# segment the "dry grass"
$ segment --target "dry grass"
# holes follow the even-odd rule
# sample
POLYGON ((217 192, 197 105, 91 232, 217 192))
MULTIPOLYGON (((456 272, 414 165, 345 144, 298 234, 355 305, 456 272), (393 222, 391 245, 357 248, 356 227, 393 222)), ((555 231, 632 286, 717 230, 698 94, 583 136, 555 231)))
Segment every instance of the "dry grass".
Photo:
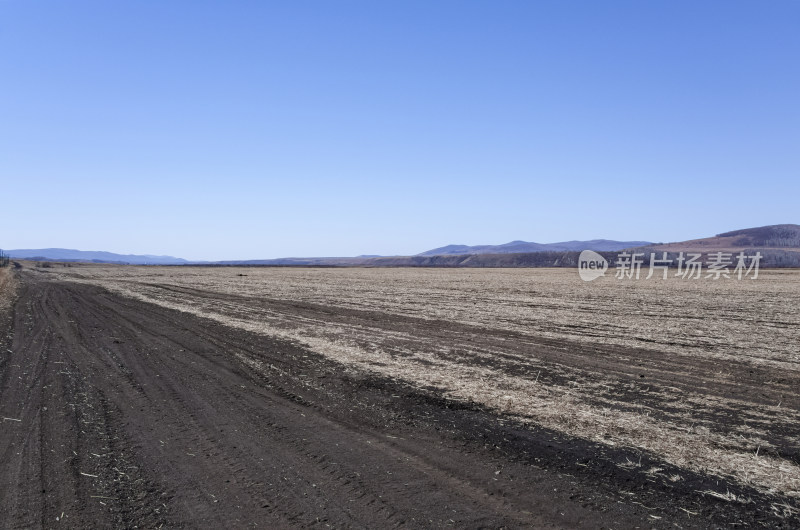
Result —
POLYGON ((16 284, 12 270, 8 267, 0 268, 0 312, 4 312, 8 310, 14 298, 16 290, 16 284))
POLYGON ((537 269, 213 269, 191 268, 78 267, 55 273, 66 279, 101 285, 122 294, 194 314, 246 330, 300 342, 311 349, 358 369, 403 379, 421 387, 434 388, 453 399, 477 402, 527 421, 605 444, 629 446, 649 451, 682 468, 731 478, 766 491, 800 497, 800 466, 769 454, 774 431, 800 423, 800 412, 784 405, 751 402, 746 395, 732 399, 670 387, 666 381, 631 389, 615 378, 577 366, 544 364, 517 345, 540 338, 563 340, 586 350, 587 359, 598 344, 651 349, 666 357, 720 360, 720 372, 707 374, 710 382, 733 376, 725 372, 725 360, 787 373, 800 371, 800 273, 793 271, 763 271, 758 281, 655 281, 621 282, 609 277, 590 284, 579 281, 576 271, 537 269), (334 321, 326 311, 293 312, 267 301, 316 304, 321 308, 378 312, 388 319, 404 317, 463 324, 475 330, 513 330, 516 343, 484 343, 477 349, 466 334, 433 335, 420 329, 394 329, 364 320, 334 321), (736 415, 744 420, 724 426, 708 419, 708 412, 736 415), (634 390, 644 398, 639 404, 626 401, 626 390, 634 390))

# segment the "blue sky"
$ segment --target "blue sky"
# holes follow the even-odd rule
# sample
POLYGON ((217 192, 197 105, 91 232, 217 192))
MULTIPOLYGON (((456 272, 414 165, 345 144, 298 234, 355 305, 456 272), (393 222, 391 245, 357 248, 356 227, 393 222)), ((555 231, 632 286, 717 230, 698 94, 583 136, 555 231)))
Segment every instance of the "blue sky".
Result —
POLYGON ((170 254, 191 259, 227 259, 374 254, 409 254, 452 243, 497 244, 516 239, 541 242, 597 238, 677 241, 752 226, 798 221, 800 179, 800 3, 794 1, 746 2, 724 1, 385 1, 56 1, 0 0, 0 186, 3 214, 0 248, 62 247, 132 253, 170 254))

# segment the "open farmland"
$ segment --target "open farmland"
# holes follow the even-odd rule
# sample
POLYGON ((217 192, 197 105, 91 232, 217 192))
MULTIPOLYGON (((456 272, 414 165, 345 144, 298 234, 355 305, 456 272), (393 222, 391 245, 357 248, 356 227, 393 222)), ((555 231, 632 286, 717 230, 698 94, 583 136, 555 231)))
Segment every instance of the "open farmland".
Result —
POLYGON ((110 523, 178 526, 200 524, 412 526, 700 527, 736 524, 797 526, 800 493, 800 271, 762 271, 756 281, 616 281, 612 276, 586 284, 570 269, 419 269, 58 266, 19 272, 14 319, 0 363, 3 468, 0 499, 13 526, 67 516, 78 522, 105 516, 110 523), (67 485, 55 485, 60 472, 71 478, 67 485))

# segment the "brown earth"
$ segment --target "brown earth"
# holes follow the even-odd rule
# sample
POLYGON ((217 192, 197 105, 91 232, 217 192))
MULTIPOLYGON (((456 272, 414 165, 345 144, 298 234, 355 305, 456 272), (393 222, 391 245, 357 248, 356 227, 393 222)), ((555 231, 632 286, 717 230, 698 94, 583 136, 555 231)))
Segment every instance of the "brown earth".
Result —
MULTIPOLYGON (((12 317, 4 321, 0 379, 0 528, 179 527, 445 527, 491 528, 552 527, 585 528, 795 526, 798 520, 774 510, 776 499, 740 485, 678 469, 642 451, 605 446, 530 425, 523 426, 479 406, 441 399, 436 393, 358 371, 289 341, 274 339, 175 310, 124 297, 95 286, 48 279, 48 275, 23 272, 12 317), (729 502, 702 493, 712 490, 750 499, 748 503, 729 502), (673 473, 683 476, 678 483, 666 479, 673 473), (658 475, 640 471, 658 467, 658 475)), ((603 354, 596 361, 625 378, 660 377, 668 368, 663 359, 642 357, 635 367, 603 354)), ((736 388, 714 387, 707 392, 732 397, 780 374, 768 367, 744 374, 736 388)), ((369 319, 393 327, 418 327, 424 323, 376 312, 370 315, 353 312, 329 315, 330 319, 369 319)), ((535 346, 545 362, 581 363, 558 346, 544 341, 535 346)), ((694 387, 699 371, 688 365, 670 372, 670 385, 694 387)), ((428 321, 421 333, 463 332, 459 327, 428 321)), ((322 309, 305 304, 286 304, 279 309, 298 316, 322 309)), ((481 341, 517 340, 515 333, 499 331, 481 341)))

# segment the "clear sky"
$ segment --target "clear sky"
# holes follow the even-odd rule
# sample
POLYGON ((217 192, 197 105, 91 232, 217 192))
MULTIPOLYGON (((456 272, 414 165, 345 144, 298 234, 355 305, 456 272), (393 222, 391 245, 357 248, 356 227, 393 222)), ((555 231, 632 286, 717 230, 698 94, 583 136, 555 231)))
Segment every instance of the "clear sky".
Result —
POLYGON ((540 242, 595 238, 677 241, 750 226, 800 222, 800 1, 748 1, 394 1, 0 0, 0 248, 61 247, 129 253, 169 254, 194 260, 415 253, 446 244, 498 244, 517 239, 540 242))

